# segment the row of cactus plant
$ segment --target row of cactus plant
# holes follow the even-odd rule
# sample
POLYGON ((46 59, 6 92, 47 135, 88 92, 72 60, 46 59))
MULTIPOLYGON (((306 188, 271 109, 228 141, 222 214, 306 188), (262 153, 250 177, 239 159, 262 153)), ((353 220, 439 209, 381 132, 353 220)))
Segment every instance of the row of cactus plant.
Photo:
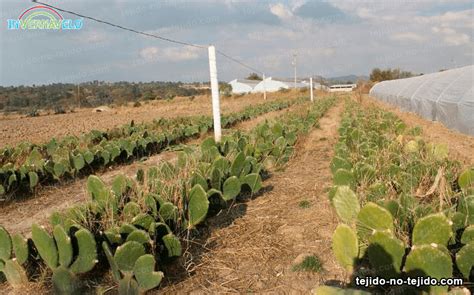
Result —
MULTIPOLYGON (((33 191, 38 185, 57 181, 61 179, 74 177, 79 174, 86 175, 110 165, 153 154, 158 153, 169 145, 173 145, 195 136, 205 133, 212 128, 212 118, 207 116, 183 117, 172 119, 160 119, 150 123, 136 124, 132 123, 106 131, 92 131, 79 137, 69 136, 59 140, 53 139, 48 143, 41 145, 24 142, 13 148, 7 147, 0 149, 0 197, 4 195, 10 199, 15 199, 19 193, 26 194, 33 191)), ((222 119, 224 128, 228 128, 242 121, 251 119, 268 112, 284 109, 304 100, 274 101, 247 107, 242 111, 225 115, 222 119)))
MULTIPOLYGON (((374 107, 363 109, 348 101, 339 130, 340 136, 331 165, 334 185, 328 194, 340 221, 333 235, 333 252, 340 265, 355 275, 369 275, 387 278, 398 278, 406 276, 429 276, 437 279, 455 277, 463 278, 466 282, 474 280, 474 232, 473 228, 474 202, 474 172, 473 168, 462 171, 459 162, 450 159, 446 145, 425 143, 420 136, 422 130, 418 127, 410 129, 393 114, 374 107)), ((423 290, 435 294, 447 294, 448 286, 431 286, 423 290)), ((324 294, 327 290, 323 288, 318 294, 324 294)), ((415 292, 405 288, 404 292, 415 292)))
MULTIPOLYGON (((183 253, 182 241, 190 235, 198 235, 205 220, 228 206, 241 196, 257 193, 262 187, 262 178, 270 168, 264 164, 272 162, 271 168, 276 169, 288 161, 298 136, 315 124, 334 103, 335 99, 324 99, 313 104, 308 112, 301 114, 285 114, 276 122, 263 122, 249 132, 236 131, 224 136, 218 144, 212 139, 206 139, 198 146, 183 146, 175 161, 163 163, 146 171, 138 170, 135 179, 120 175, 113 179, 111 185, 106 185, 98 176, 90 175, 85 186, 91 198, 88 202, 75 206, 64 212, 56 212, 51 217, 49 231, 35 224, 32 229, 32 237, 27 243, 35 255, 27 256, 35 264, 49 268, 52 274, 52 284, 56 292, 62 294, 74 294, 84 292, 85 282, 90 278, 91 272, 109 267, 120 294, 140 294, 157 287, 163 278, 166 264, 171 263, 183 253)), ((0 267, 21 254, 7 249, 1 252, 0 267)), ((25 271, 20 272, 21 279, 15 284, 11 274, 5 275, 12 286, 22 285, 27 280, 34 278, 25 271)), ((25 261, 16 263, 23 268, 25 261)), ((0 271, 6 274, 3 266, 0 271)), ((5 235, 10 235, 4 230, 5 235)))

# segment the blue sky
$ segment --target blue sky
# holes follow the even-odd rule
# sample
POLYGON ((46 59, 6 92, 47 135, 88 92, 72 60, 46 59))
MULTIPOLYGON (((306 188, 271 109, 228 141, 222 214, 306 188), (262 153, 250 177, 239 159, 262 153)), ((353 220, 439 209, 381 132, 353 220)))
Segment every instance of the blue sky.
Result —
MULTIPOLYGON (((337 0, 238 1, 228 0, 159 1, 105 0, 100 1, 44 0, 46 3, 151 33, 199 44, 214 44, 219 49, 272 76, 284 77, 292 75, 291 59, 293 52, 298 55, 298 76, 312 75, 335 76, 351 74, 368 74, 373 67, 396 67, 420 73, 428 73, 444 68, 473 64, 474 10, 472 0, 337 0)), ((77 82, 93 80, 124 81, 207 81, 208 77, 207 51, 168 43, 112 28, 86 19, 82 31, 22 31, 6 30, 7 19, 17 18, 20 13, 33 5, 30 1, 14 0, 1 0, 0 57, 0 85, 43 84, 58 82, 77 82)), ((220 81, 248 75, 249 70, 218 56, 218 73, 220 81)), ((77 18, 63 12, 64 18, 77 18)))

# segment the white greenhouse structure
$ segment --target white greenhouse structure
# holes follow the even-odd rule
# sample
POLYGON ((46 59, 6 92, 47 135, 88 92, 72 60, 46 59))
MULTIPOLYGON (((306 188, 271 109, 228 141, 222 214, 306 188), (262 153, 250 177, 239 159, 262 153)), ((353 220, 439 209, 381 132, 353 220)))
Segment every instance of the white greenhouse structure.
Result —
POLYGON ((236 79, 233 80, 228 83, 232 86, 232 93, 237 94, 249 93, 253 91, 254 87, 261 81, 258 80, 236 79))
POLYGON ((446 127, 474 136, 474 65, 464 67, 405 79, 386 81, 378 83, 371 88, 370 95, 375 98, 388 103, 399 107, 403 110, 416 113, 425 119, 442 122, 446 127))
MULTIPOLYGON (((275 92, 280 90, 281 89, 287 89, 294 88, 295 86, 294 80, 286 79, 280 79, 269 77, 264 80, 260 81, 260 83, 255 86, 253 90, 253 92, 263 92, 265 88, 266 92, 275 92)), ((297 88, 309 88, 309 83, 306 81, 297 80, 296 87, 297 88)))

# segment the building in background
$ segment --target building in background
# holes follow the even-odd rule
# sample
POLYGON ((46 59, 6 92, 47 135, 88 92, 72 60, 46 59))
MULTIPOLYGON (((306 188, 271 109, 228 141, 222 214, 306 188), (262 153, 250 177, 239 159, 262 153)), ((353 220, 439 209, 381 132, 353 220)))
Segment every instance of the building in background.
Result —
POLYGON ((354 90, 357 86, 356 84, 334 84, 336 85, 331 85, 329 88, 329 92, 350 92, 354 90))
POLYGON ((232 93, 236 94, 240 94, 253 92, 255 86, 261 82, 260 80, 255 80, 239 79, 235 79, 229 82, 229 83, 232 87, 232 93))

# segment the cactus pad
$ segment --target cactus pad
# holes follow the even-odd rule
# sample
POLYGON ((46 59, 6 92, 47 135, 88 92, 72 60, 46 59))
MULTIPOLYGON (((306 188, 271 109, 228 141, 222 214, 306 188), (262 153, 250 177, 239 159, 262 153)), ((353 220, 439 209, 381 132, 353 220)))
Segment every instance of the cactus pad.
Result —
POLYGON ((55 242, 53 238, 49 235, 45 229, 33 223, 32 228, 32 239, 37 249, 39 254, 49 268, 53 269, 57 267, 58 263, 58 254, 55 242))
POLYGON ((94 237, 91 232, 85 229, 81 229, 75 233, 76 240, 77 238, 79 252, 75 260, 70 267, 71 271, 76 274, 80 274, 85 273, 93 269, 93 268, 97 262, 97 249, 96 243, 94 237))
POLYGON ((347 224, 351 224, 359 212, 360 211, 360 207, 358 199, 355 193, 347 186, 338 186, 335 195, 332 200, 332 202, 340 219, 347 224))
POLYGON ((403 242, 394 237, 391 233, 380 231, 376 231, 369 239, 370 243, 367 249, 370 263, 373 268, 379 276, 386 278, 392 278, 397 276, 400 272, 405 251, 405 246, 403 242))
POLYGON ((474 225, 469 225, 464 231, 461 238, 461 243, 466 244, 474 242, 474 225))
POLYGON ((140 243, 133 241, 129 241, 118 247, 115 252, 114 259, 117 265, 118 269, 124 272, 129 272, 133 271, 135 263, 139 257, 145 254, 145 250, 144 246, 140 243))
POLYGON ((133 271, 134 275, 139 287, 142 292, 155 288, 159 285, 163 277, 163 272, 155 272, 155 260, 153 256, 149 254, 147 254, 138 258, 135 264, 133 271))
POLYGON ((25 263, 27 260, 29 256, 29 250, 27 241, 24 237, 19 234, 13 234, 11 238, 16 260, 20 265, 25 263))
MULTIPOLYGON (((411 276, 429 276, 437 279, 453 277, 453 271, 451 257, 444 251, 436 247, 429 245, 423 245, 421 246, 414 246, 406 258, 405 267, 405 271, 411 276)), ((430 293, 441 294, 446 294, 448 286, 430 286, 430 293)))
POLYGON ((54 228, 53 233, 54 239, 55 239, 58 250, 59 264, 62 266, 67 268, 71 263, 73 258, 73 249, 70 237, 67 234, 63 227, 57 224, 54 228))
POLYGON ((390 212, 384 208, 374 203, 369 202, 361 209, 357 217, 357 229, 359 234, 361 238, 365 239, 372 234, 373 230, 377 230, 382 231, 388 230, 393 233, 394 231, 393 218, 390 212))
POLYGON ((230 200, 234 199, 240 192, 241 188, 241 184, 239 179, 235 176, 231 176, 224 182, 223 187, 223 199, 227 201, 230 200))
POLYGON ((172 257, 174 256, 178 257, 181 256, 182 251, 181 244, 179 240, 176 236, 171 233, 169 233, 162 238, 168 253, 168 257, 172 257))
POLYGON ((258 192, 262 187, 262 183, 260 175, 255 173, 250 173, 250 174, 244 176, 242 183, 246 184, 250 189, 251 192, 254 193, 258 192))
POLYGON ((77 295, 81 294, 79 291, 79 282, 74 274, 70 270, 63 266, 59 266, 59 267, 53 270, 53 274, 52 279, 54 291, 55 294, 62 294, 66 295, 73 294, 77 294, 77 295))
POLYGON ((189 196, 188 214, 189 224, 188 228, 194 228, 198 224, 204 220, 207 214, 209 207, 209 203, 206 192, 204 190, 200 185, 195 185, 191 190, 189 196))
POLYGON ((472 243, 469 243, 463 247, 461 249, 456 255, 456 264, 461 272, 465 278, 469 279, 471 271, 474 266, 474 242, 470 242, 472 243))
POLYGON ((359 247, 358 242, 357 236, 353 229, 348 226, 344 224, 339 224, 336 229, 333 235, 332 240, 332 246, 333 252, 339 264, 347 270, 352 272, 356 260, 358 256, 359 247))
POLYGON ((352 172, 348 170, 342 168, 337 170, 334 174, 333 179, 334 185, 354 187, 355 185, 355 178, 352 172))
POLYGON ((0 260, 4 260, 10 259, 12 250, 12 242, 9 234, 1 225, 0 227, 0 260))
POLYGON ((26 283, 28 280, 26 273, 23 267, 21 267, 19 263, 15 260, 7 259, 9 260, 6 260, 4 265, 3 272, 4 273, 7 280, 12 286, 13 287, 18 287, 26 283))
POLYGON ((439 213, 437 214, 432 214, 419 219, 416 223, 413 230, 412 239, 412 245, 418 245, 429 244, 434 243, 438 245, 447 246, 449 240, 452 236, 452 232, 451 223, 443 213, 439 213))

